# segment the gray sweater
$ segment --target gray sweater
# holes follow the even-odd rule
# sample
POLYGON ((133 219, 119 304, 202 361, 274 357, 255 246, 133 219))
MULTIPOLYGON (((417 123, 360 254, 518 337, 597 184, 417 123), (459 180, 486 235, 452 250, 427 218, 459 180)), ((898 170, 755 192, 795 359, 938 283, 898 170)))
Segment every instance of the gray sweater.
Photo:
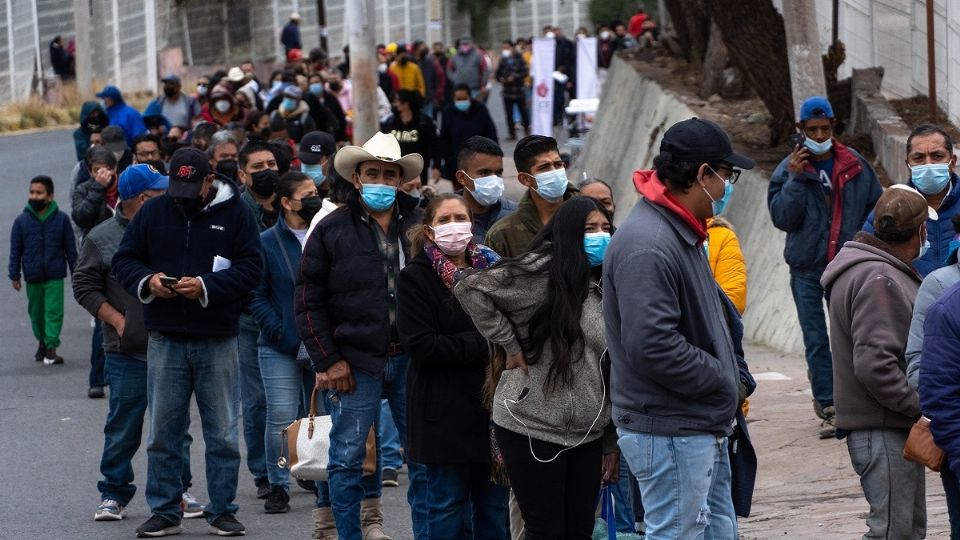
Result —
POLYGON ((913 310, 905 355, 907 363, 906 371, 909 385, 916 391, 919 387, 919 382, 925 318, 928 308, 939 299, 943 292, 960 281, 960 265, 955 263, 938 269, 926 276, 919 288, 913 310))
MULTIPOLYGON (((585 344, 582 358, 572 362, 571 384, 555 387, 546 384, 553 357, 548 343, 538 360, 529 366, 529 376, 518 369, 503 370, 493 398, 493 422, 502 428, 543 441, 565 446, 591 442, 605 435, 604 452, 616 451, 616 438, 610 422, 609 392, 601 365, 605 344, 600 290, 594 283, 583 305, 581 328, 585 344)), ((468 276, 455 286, 454 293, 483 336, 492 343, 503 347, 508 355, 524 351, 521 344, 526 341, 530 319, 548 293, 548 275, 546 271, 551 257, 529 252, 521 261, 531 265, 534 271, 509 278, 504 268, 496 267, 468 276)))

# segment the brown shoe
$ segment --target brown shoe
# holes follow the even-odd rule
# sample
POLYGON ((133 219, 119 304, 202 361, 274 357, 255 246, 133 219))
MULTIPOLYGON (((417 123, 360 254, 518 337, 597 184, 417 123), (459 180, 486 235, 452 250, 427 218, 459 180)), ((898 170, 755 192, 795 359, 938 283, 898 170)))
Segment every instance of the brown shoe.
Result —
POLYGON ((314 523, 314 530, 312 536, 312 540, 338 540, 338 535, 331 507, 325 507, 323 508, 315 508, 312 512, 314 523))
POLYGON ((393 540, 383 531, 383 514, 381 500, 380 498, 364 498, 361 503, 360 513, 363 536, 363 540, 393 540))

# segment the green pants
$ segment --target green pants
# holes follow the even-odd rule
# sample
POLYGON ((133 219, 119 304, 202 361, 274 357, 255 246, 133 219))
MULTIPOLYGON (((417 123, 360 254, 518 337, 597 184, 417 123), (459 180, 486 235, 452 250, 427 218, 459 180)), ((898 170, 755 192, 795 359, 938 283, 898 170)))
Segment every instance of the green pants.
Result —
POLYGON ((34 335, 39 342, 43 342, 46 348, 56 348, 60 346, 60 335, 62 327, 64 314, 64 279, 55 279, 49 281, 34 283, 26 283, 26 292, 28 300, 28 309, 34 335))

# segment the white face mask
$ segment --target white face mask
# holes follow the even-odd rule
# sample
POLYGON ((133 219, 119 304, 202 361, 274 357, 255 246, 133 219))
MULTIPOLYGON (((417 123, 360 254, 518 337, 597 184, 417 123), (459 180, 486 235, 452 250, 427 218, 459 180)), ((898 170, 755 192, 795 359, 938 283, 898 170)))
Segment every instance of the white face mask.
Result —
POLYGON ((601 39, 604 40, 609 40, 611 36, 611 33, 608 31, 602 31, 600 34, 601 39))
POLYGON ((544 37, 548 39, 553 39, 557 36, 556 35, 554 32, 550 31, 551 32, 547 32, 544 37))
POLYGON ((445 254, 449 256, 457 256, 464 253, 469 243, 473 239, 472 222, 453 222, 431 227, 434 232, 435 237, 434 241, 440 250, 445 254))
POLYGON ((231 108, 231 102, 224 100, 219 100, 215 102, 214 106, 217 111, 221 113, 227 113, 231 108))

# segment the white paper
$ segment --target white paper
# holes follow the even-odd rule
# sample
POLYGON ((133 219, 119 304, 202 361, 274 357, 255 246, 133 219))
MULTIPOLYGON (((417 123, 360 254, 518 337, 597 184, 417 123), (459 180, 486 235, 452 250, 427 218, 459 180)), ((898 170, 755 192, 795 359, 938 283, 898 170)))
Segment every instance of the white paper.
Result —
POLYGON ((214 258, 212 271, 217 272, 231 268, 231 262, 229 259, 216 255, 214 258))

